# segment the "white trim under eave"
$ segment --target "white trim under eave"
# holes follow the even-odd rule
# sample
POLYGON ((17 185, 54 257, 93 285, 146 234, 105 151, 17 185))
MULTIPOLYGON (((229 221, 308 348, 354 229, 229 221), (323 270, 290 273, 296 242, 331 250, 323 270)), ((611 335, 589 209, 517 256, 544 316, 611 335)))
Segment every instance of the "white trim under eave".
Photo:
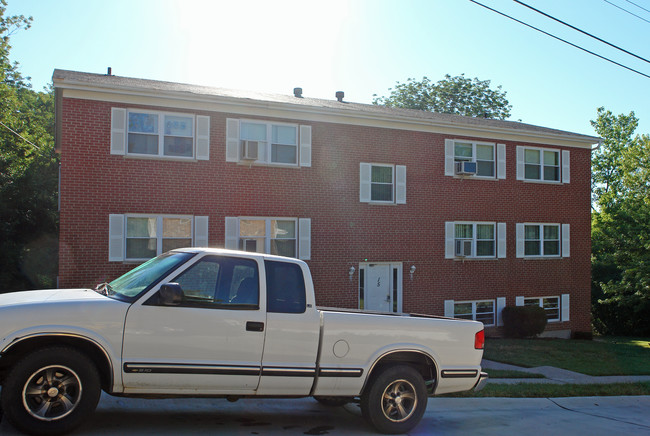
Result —
POLYGON ((66 83, 55 83, 55 86, 63 91, 63 98, 72 98, 128 104, 194 110, 212 111, 247 116, 270 117, 295 120, 299 122, 309 121, 394 129, 489 139, 591 149, 593 144, 599 143, 600 138, 585 136, 567 135, 497 127, 493 126, 458 124, 427 119, 421 119, 399 115, 387 116, 380 114, 368 113, 342 108, 317 107, 280 102, 273 102, 233 97, 193 94, 182 92, 177 93, 154 90, 90 87, 85 84, 66 83))

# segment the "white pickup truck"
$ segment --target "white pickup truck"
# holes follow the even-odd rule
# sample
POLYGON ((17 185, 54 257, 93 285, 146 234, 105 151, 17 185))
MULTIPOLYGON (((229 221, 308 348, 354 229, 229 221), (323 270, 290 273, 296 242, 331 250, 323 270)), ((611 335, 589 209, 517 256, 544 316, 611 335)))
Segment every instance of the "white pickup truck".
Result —
POLYGON ((176 249, 142 264, 113 282, 102 284, 95 291, 85 289, 30 291, 0 294, 0 365, 1 403, 5 416, 18 430, 37 435, 60 434, 72 430, 95 410, 102 390, 114 396, 145 397, 223 397, 231 400, 247 397, 312 397, 328 406, 359 400, 363 416, 377 430, 384 433, 404 433, 417 425, 425 410, 428 396, 482 388, 488 376, 480 368, 485 334, 481 322, 427 316, 373 313, 340 309, 317 309, 309 267, 300 260, 262 254, 214 249, 176 249))

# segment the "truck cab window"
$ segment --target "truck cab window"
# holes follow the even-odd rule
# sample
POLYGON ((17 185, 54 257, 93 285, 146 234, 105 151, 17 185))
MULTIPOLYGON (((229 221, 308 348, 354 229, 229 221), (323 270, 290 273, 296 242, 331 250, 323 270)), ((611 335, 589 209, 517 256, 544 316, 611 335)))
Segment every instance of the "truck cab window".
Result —
MULTIPOLYGON (((240 258, 219 256, 205 256, 171 280, 181 286, 184 296, 180 306, 219 309, 257 310, 259 306, 259 282, 257 264, 254 260, 240 258)), ((156 295, 147 304, 158 305, 156 295)))
POLYGON ((267 284, 267 308, 268 312, 281 313, 304 313, 306 309, 306 301, 304 279, 300 266, 297 264, 273 261, 265 261, 265 265, 267 284))

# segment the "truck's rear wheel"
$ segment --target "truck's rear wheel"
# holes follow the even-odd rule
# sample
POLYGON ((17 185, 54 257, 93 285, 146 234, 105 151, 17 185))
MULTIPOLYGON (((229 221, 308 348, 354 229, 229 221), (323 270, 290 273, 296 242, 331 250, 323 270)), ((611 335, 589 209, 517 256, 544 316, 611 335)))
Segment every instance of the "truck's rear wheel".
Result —
POLYGON ((425 411, 427 403, 427 392, 425 383, 420 373, 409 365, 400 365, 385 368, 374 379, 361 396, 361 408, 364 418, 379 431, 386 434, 404 433, 409 431, 419 423, 425 411))
POLYGON ((83 354, 73 349, 54 347, 33 352, 16 363, 8 375, 3 386, 1 402, 6 418, 18 429, 30 434, 47 435, 54 435, 68 432, 77 426, 96 408, 101 392, 99 375, 93 362, 83 354))

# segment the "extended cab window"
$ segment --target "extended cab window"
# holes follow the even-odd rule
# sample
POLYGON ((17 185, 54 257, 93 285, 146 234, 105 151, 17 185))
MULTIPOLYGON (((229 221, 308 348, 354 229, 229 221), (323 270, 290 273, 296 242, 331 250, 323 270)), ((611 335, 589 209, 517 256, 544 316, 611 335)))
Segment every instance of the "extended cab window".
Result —
MULTIPOLYGON (((259 282, 257 264, 254 260, 240 258, 216 256, 205 256, 176 277, 171 281, 179 284, 183 291, 183 299, 180 305, 184 307, 193 307, 226 309, 257 310, 259 306, 259 282)), ((155 300, 149 304, 157 304, 155 300)))
POLYGON ((306 301, 304 279, 301 268, 298 264, 272 261, 266 261, 265 265, 267 284, 267 308, 268 312, 283 313, 304 313, 306 309, 306 301))

